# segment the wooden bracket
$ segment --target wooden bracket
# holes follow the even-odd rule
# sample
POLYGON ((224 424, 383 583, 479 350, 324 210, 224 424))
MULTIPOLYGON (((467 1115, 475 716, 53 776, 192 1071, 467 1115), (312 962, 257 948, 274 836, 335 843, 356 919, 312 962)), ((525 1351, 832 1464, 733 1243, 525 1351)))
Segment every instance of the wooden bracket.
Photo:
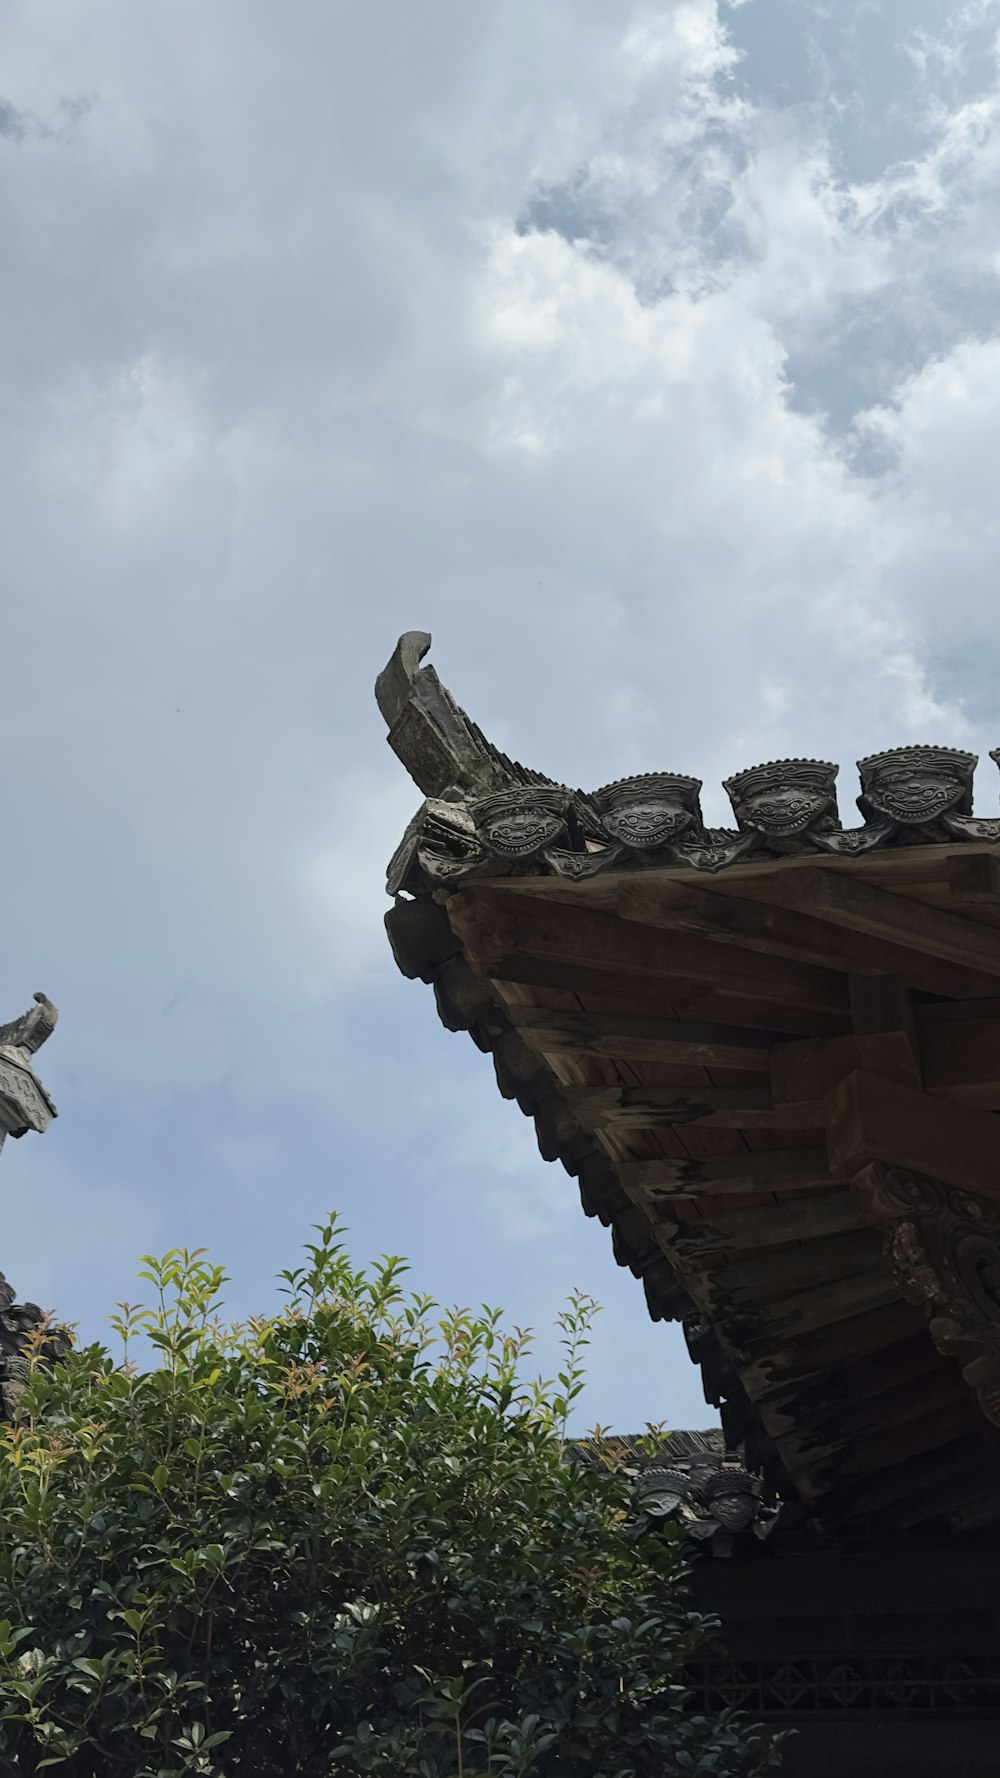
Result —
POLYGON ((887 1253, 901 1294, 927 1314, 932 1341, 941 1353, 960 1362, 964 1381, 973 1389, 983 1414, 995 1426, 1000 1427, 1000 1210, 996 1204, 925 1173, 875 1162, 860 1171, 852 1181, 853 1197, 871 1224, 886 1231, 887 1253))

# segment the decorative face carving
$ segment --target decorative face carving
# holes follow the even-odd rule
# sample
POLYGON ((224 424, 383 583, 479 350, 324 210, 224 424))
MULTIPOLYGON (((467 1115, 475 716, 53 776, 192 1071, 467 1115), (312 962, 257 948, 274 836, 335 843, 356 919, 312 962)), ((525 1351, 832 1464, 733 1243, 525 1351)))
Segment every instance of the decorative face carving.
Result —
POLYGON ((691 1478, 679 1471, 663 1469, 650 1469, 639 1476, 634 1488, 634 1495, 637 1507, 651 1518, 657 1519, 669 1517, 691 1496, 693 1486, 691 1478))
POLYGON ((927 826, 949 812, 967 816, 972 813, 972 777, 977 756, 954 749, 927 747, 910 747, 897 749, 858 761, 862 790, 857 805, 867 819, 880 816, 903 826, 927 826))
POLYGON ((757 1514, 760 1491, 760 1484, 743 1469, 732 1468, 719 1471, 707 1479, 704 1492, 711 1513, 727 1531, 744 1530, 753 1523, 757 1514))
POLYGON ((820 823, 827 829, 839 828, 835 786, 838 768, 830 762, 792 759, 765 763, 735 776, 724 783, 741 830, 756 830, 773 846, 786 849, 810 828, 820 823))
POLYGON ((701 828, 701 817, 698 799, 702 781, 670 774, 649 774, 614 782, 595 792, 593 800, 599 812, 603 829, 611 839, 634 853, 643 854, 663 848, 694 823, 701 828))
POLYGON ((396 895, 405 890, 414 894, 427 884, 444 887, 483 867, 487 861, 487 856, 478 840, 472 820, 462 802, 432 798, 426 800, 410 824, 388 867, 386 888, 389 895, 396 895))
MULTIPOLYGON (((957 838, 996 843, 1000 840, 1000 819, 993 817, 977 818, 967 815, 949 813, 943 817, 943 824, 949 833, 957 838)), ((1000 768, 1000 749, 995 749, 990 751, 990 757, 1000 768)))
POLYGON ((571 793, 559 786, 518 786, 477 800, 470 806, 479 841, 490 851, 502 859, 513 861, 526 861, 566 837, 566 819, 571 793))

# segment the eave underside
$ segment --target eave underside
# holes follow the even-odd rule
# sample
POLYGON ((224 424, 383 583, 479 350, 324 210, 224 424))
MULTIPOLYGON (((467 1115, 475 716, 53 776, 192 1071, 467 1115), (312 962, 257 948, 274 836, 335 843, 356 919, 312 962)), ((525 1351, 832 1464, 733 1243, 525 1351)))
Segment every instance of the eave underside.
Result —
POLYGON ((679 1319, 729 1437, 821 1519, 840 1524, 985 1524, 1000 1516, 1000 1439, 994 1422, 990 1319, 992 1251, 1000 1214, 1000 904, 995 850, 966 843, 909 847, 864 858, 794 858, 732 866, 716 878, 677 868, 613 871, 583 882, 527 874, 479 881, 428 902, 399 901, 386 920, 403 973, 433 982, 442 1021, 492 1054, 501 1092, 534 1119, 541 1153, 577 1177, 584 1209, 611 1228, 616 1258, 642 1280, 653 1319, 679 1319), (962 1296, 942 1275, 974 1242, 961 1217, 981 1219, 972 1328, 941 1329, 962 1296), (892 1193, 925 1174, 939 1196, 911 1213, 892 1193), (926 1249, 937 1240, 943 1255, 932 1283, 926 1249))

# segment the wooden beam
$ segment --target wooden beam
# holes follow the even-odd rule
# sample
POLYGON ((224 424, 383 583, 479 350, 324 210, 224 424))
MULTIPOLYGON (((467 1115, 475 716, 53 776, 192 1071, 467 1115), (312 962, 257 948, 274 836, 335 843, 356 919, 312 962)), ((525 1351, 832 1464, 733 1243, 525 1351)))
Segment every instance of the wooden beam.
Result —
MULTIPOLYGON (((811 1420, 831 1413, 843 1415, 843 1404, 872 1400, 903 1382, 930 1375, 946 1376, 953 1396, 956 1392, 954 1367, 942 1360, 921 1324, 917 1332, 910 1331, 888 1343, 884 1341, 859 1353, 837 1349, 836 1362, 807 1372, 802 1368, 768 1374, 766 1366, 756 1366, 742 1375, 744 1386, 756 1401, 766 1399, 777 1412, 787 1412, 791 1423, 803 1411, 806 1398, 811 1420)), ((888 1311, 873 1311, 875 1316, 885 1316, 888 1311)))
POLYGON ((753 1151, 745 1149, 736 1154, 647 1159, 618 1163, 617 1172, 622 1184, 632 1197, 651 1204, 665 1199, 747 1194, 775 1190, 828 1190, 831 1183, 848 1178, 846 1173, 831 1172, 825 1148, 813 1147, 753 1151))
POLYGON ((769 1048, 774 1038, 753 1030, 742 1031, 718 1025, 656 1018, 568 1011, 559 1012, 537 1007, 510 1007, 509 1018, 531 1048, 540 1053, 560 1052, 670 1064, 743 1069, 767 1074, 769 1048))
POLYGON ((633 1088, 574 1086, 561 1088, 561 1097, 568 1103, 577 1119, 587 1127, 619 1132, 652 1129, 697 1123, 715 1129, 746 1130, 822 1130, 825 1108, 822 1101, 774 1106, 768 1089, 687 1087, 633 1088))
MULTIPOLYGON (((715 879, 710 887, 693 887, 660 875, 630 879, 618 886, 614 903, 620 916, 676 933, 686 933, 719 943, 858 975, 894 973, 912 987, 933 993, 974 997, 989 993, 996 976, 978 965, 963 968, 914 942, 912 930, 871 932, 825 916, 825 908, 813 902, 809 888, 811 876, 822 874, 839 883, 845 880, 818 868, 814 873, 733 881, 728 878, 715 879)), ((873 890, 874 894, 898 901, 886 890, 873 890)), ((901 902, 905 911, 917 908, 913 902, 901 902)), ((1000 933, 995 933, 997 950, 1000 954, 1000 933)))
POLYGON ((852 1392, 850 1374, 844 1376, 839 1400, 821 1406, 809 1395, 790 1419, 774 1402, 761 1403, 761 1417, 771 1429, 780 1428, 779 1441, 784 1459, 810 1486, 828 1486, 832 1479, 841 1479, 852 1471, 855 1452, 876 1450, 881 1454, 871 1467, 877 1470, 885 1466, 883 1435, 899 1433, 914 1423, 949 1418, 959 1407, 964 1424, 970 1423, 966 1404, 945 1371, 935 1370, 896 1384, 879 1395, 865 1397, 852 1392))
MULTIPOLYGON (((848 1190, 842 1189, 809 1195, 801 1199, 764 1208, 709 1214, 703 1217, 673 1223, 661 1217, 654 1223, 657 1240, 682 1262, 685 1269, 717 1264, 720 1257, 795 1246, 788 1262, 792 1269, 806 1257, 804 1248, 797 1244, 864 1228, 865 1218, 848 1190)), ((714 1274, 721 1290, 726 1290, 726 1271, 714 1274)), ((827 1254, 818 1263, 827 1268, 827 1254)))
POLYGON ((967 1393, 898 1425, 888 1415, 879 1430, 868 1430, 865 1436, 859 1438, 855 1447, 842 1449, 831 1462, 827 1483, 844 1484, 854 1477, 870 1476, 893 1464, 946 1446, 962 1435, 977 1428, 977 1411, 972 1397, 967 1393))
POLYGON ((946 864, 949 899, 956 907, 987 907, 1000 912, 1000 859, 993 853, 949 857, 946 864))
MULTIPOLYGON (((885 1039, 848 1037, 784 1042, 770 1051, 770 1078, 774 1103, 822 1098, 851 1073, 859 1070, 914 1087, 921 1083, 908 1070, 909 1040, 886 1034, 885 1039)), ((1000 1110, 1000 1017, 925 1024, 920 1042, 923 1083, 928 1094, 985 1110, 1000 1110)))
MULTIPOLYGON (((907 898, 856 878, 818 866, 808 871, 772 875, 760 886, 771 904, 795 911, 805 911, 846 931, 865 934, 887 946, 903 947, 970 973, 980 979, 1000 980, 1000 929, 970 920, 955 913, 907 898)), ((905 970, 893 967, 888 971, 909 979, 905 970)))
MULTIPOLYGON (((759 1359, 780 1349, 783 1344, 797 1341, 800 1337, 835 1323, 844 1323, 865 1311, 889 1305, 898 1300, 898 1291, 885 1263, 873 1256, 870 1264, 827 1285, 813 1285, 783 1297, 766 1297, 767 1319, 761 1314, 752 1331, 747 1328, 745 1310, 734 1304, 738 1335, 730 1333, 730 1343, 742 1345, 748 1360, 759 1359)), ((721 1321, 721 1310, 717 1307, 712 1311, 715 1318, 721 1321)))
POLYGON ((893 1528, 897 1527, 900 1516, 898 1502, 935 1493, 936 1498, 924 1516, 935 1517, 946 1514, 951 1500, 961 1493, 970 1476, 983 1474, 996 1483, 983 1459, 981 1428, 972 1433, 965 1431, 945 1445, 924 1456, 906 1458, 893 1453, 885 1467, 860 1483, 856 1480, 841 1482, 835 1477, 830 1478, 823 1490, 822 1514, 836 1522, 886 1511, 893 1528))
POLYGON ((911 998, 906 984, 897 976, 882 974, 874 976, 850 976, 849 987, 852 1021, 857 1041, 861 1068, 915 1087, 921 1086, 921 1061, 911 998))
POLYGON ((773 1101, 777 1104, 824 1099, 841 1081, 861 1067, 860 1045, 855 1035, 829 1039, 806 1039, 777 1044, 770 1054, 770 1078, 773 1101))
POLYGON ((673 998, 693 998, 719 991, 772 1009, 788 1009, 799 1015, 844 1017, 848 1009, 846 984, 831 971, 761 955, 688 935, 643 927, 608 913, 506 893, 495 887, 478 886, 453 894, 447 904, 449 921, 478 972, 499 979, 525 979, 523 965, 529 959, 555 967, 563 984, 572 988, 581 971, 592 971, 607 980, 626 975, 645 983, 660 982, 673 998))
POLYGON ((814 1376, 834 1376, 841 1365, 872 1357, 900 1340, 917 1339, 925 1345, 929 1358, 941 1362, 928 1337, 923 1316, 915 1307, 896 1297, 881 1306, 865 1310, 830 1327, 821 1328, 792 1340, 783 1340, 740 1369, 741 1380, 749 1396, 755 1400, 774 1390, 810 1388, 814 1376))
POLYGON ((954 1104, 860 1071, 849 1075, 833 1092, 827 1102, 827 1144, 832 1164, 856 1175, 875 1160, 938 1178, 1000 1204, 1000 1120, 984 1111, 954 1104))
MULTIPOLYGON (((793 1298, 798 1304, 804 1291, 813 1290, 826 1294, 833 1304, 839 1291, 848 1294, 861 1276, 876 1273, 889 1283, 880 1236, 859 1218, 853 1221, 845 1208, 842 1226, 823 1238, 803 1239, 800 1244, 754 1253, 741 1254, 700 1275, 699 1287, 708 1291, 715 1315, 724 1327, 727 1315, 751 1313, 759 1329, 769 1328, 777 1345, 786 1337, 786 1308, 793 1298)), ((692 1274, 685 1273, 686 1281, 694 1288, 692 1274)))
POLYGON ((914 1014, 918 1035, 922 1039, 926 1029, 944 1024, 956 1024, 983 1019, 991 1018, 1000 1020, 1000 995, 969 1001, 950 1001, 915 1005, 914 1014))
POLYGON ((1000 1018, 984 1019, 925 1025, 921 1044, 924 1079, 928 1092, 985 1110, 1000 1110, 1000 1018))

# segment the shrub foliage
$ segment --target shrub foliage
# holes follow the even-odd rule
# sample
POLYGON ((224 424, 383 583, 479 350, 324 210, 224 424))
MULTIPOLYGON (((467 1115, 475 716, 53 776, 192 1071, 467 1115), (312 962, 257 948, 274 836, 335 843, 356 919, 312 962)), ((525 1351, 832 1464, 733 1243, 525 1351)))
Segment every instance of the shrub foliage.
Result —
POLYGON ((404 1292, 398 1259, 355 1270, 332 1221, 319 1229, 301 1268, 282 1274, 288 1304, 278 1316, 227 1327, 217 1317, 223 1274, 198 1251, 143 1262, 157 1297, 152 1308, 123 1306, 112 1322, 125 1347, 118 1362, 100 1345, 77 1350, 58 1368, 32 1363, 15 1421, 0 1436, 0 1770, 21 1775, 58 1767, 70 1778, 181 1778, 320 1778, 372 1773, 399 1778, 594 1778, 599 1775, 759 1774, 774 1760, 766 1740, 728 1717, 708 1721, 685 1710, 678 1675, 711 1629, 682 1600, 683 1549, 670 1534, 633 1541, 623 1534, 627 1498, 620 1478, 565 1461, 565 1416, 581 1385, 581 1360, 592 1304, 574 1297, 563 1316, 565 1366, 551 1386, 522 1380, 526 1335, 502 1332, 496 1313, 437 1315, 431 1301, 404 1292))

